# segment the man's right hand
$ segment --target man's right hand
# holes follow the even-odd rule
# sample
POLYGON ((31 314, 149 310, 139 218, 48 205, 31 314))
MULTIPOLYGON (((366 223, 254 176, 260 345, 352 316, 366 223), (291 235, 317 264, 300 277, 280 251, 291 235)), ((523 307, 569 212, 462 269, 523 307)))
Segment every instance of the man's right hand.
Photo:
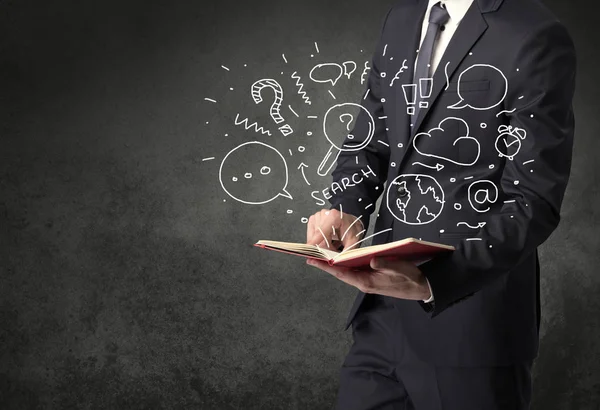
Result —
POLYGON ((309 218, 307 226, 307 244, 317 245, 322 248, 338 251, 342 248, 347 249, 362 239, 365 235, 364 227, 361 220, 353 215, 341 212, 335 209, 323 209, 309 218))

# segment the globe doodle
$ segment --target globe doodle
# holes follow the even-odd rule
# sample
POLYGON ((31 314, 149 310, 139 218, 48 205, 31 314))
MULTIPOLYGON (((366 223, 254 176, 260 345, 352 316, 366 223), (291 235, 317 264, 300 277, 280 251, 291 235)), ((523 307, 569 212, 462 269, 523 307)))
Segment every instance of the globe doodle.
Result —
POLYGON ((444 193, 442 188, 435 178, 422 174, 404 174, 395 178, 390 185, 387 191, 387 206, 389 211, 397 220, 410 225, 422 225, 430 223, 436 219, 442 212, 444 205, 444 193))

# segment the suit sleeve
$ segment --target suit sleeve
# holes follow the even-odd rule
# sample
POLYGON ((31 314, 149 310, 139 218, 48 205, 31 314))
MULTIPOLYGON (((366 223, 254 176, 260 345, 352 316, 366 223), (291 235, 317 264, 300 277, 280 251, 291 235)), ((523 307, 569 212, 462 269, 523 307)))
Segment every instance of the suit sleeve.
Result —
POLYGON ((559 224, 560 210, 570 173, 574 132, 574 118, 572 103, 575 85, 576 59, 574 46, 569 35, 563 26, 557 22, 551 22, 529 34, 517 52, 511 72, 508 76, 509 88, 503 109, 516 111, 508 114, 510 125, 524 129, 527 134, 521 141, 521 149, 513 161, 506 160, 501 179, 501 189, 506 197, 500 211, 490 217, 479 233, 480 240, 462 241, 454 252, 432 260, 419 267, 429 281, 434 298, 433 306, 418 303, 434 317, 450 306, 470 296, 494 280, 507 273, 535 251, 551 234, 559 224))
MULTIPOLYGON (((330 199, 331 209, 337 209, 360 218, 366 231, 368 227, 370 214, 375 210, 375 203, 382 192, 387 176, 390 154, 385 119, 383 119, 382 88, 386 85, 381 78, 382 57, 385 45, 383 39, 386 25, 392 8, 385 17, 378 44, 372 58, 365 91, 359 103, 367 110, 370 116, 361 109, 355 121, 354 127, 350 134, 354 136, 351 142, 355 144, 365 140, 369 134, 370 123, 374 122, 372 139, 363 149, 356 151, 341 151, 338 157, 336 167, 332 173, 333 187, 337 183, 339 187, 347 186, 344 190, 332 190, 330 199), (348 182, 353 185, 348 187, 348 182)), ((344 145, 350 141, 345 136, 344 145)))

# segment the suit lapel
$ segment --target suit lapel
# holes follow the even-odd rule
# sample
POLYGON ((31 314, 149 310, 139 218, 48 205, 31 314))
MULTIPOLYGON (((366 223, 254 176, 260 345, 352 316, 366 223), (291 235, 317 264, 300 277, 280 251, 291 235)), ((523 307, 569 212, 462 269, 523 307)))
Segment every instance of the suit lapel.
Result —
MULTIPOLYGON (((408 40, 400 43, 405 46, 397 52, 399 57, 398 62, 400 65, 405 59, 407 68, 400 80, 394 83, 397 105, 397 109, 396 118, 398 122, 398 130, 404 129, 408 136, 411 117, 407 113, 406 108, 405 99, 402 84, 410 84, 413 78, 416 53, 419 46, 422 29, 422 24, 424 16, 427 10, 428 0, 416 0, 412 11, 406 13, 405 27, 404 31, 408 40)), ((401 66, 396 67, 399 70, 401 66)))
POLYGON ((433 88, 429 103, 429 109, 421 109, 411 128, 409 145, 423 122, 429 111, 447 84, 446 71, 450 79, 455 71, 472 47, 485 31, 488 27, 476 1, 474 1, 454 34, 443 55, 433 77, 433 88))

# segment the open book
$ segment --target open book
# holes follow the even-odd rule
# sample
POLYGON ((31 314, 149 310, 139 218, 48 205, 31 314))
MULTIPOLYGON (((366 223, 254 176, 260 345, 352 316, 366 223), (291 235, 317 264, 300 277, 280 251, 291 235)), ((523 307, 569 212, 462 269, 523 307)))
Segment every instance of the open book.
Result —
POLYGON ((374 257, 392 256, 416 262, 423 262, 441 253, 456 250, 453 246, 443 244, 424 241, 410 237, 397 241, 383 244, 351 249, 339 252, 312 245, 300 243, 283 242, 266 240, 259 240, 254 246, 304 257, 318 259, 327 261, 332 266, 341 266, 351 268, 364 267, 369 266, 370 260, 374 257))

